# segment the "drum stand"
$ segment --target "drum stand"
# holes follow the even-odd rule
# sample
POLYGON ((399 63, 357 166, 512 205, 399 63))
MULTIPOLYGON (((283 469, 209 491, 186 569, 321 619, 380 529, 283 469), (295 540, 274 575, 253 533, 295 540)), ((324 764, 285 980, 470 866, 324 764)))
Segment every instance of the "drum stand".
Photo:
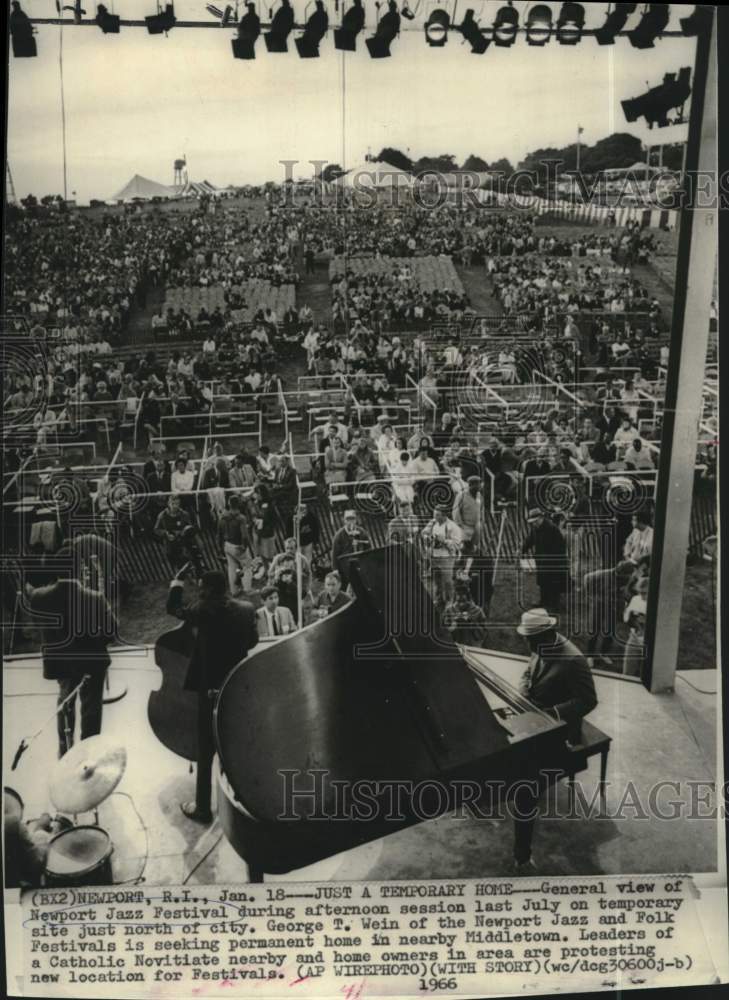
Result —
POLYGON ((111 667, 106 671, 105 686, 105 694, 103 698, 103 704, 107 705, 115 703, 123 699, 128 692, 128 688, 125 684, 120 687, 115 687, 110 680, 111 667))

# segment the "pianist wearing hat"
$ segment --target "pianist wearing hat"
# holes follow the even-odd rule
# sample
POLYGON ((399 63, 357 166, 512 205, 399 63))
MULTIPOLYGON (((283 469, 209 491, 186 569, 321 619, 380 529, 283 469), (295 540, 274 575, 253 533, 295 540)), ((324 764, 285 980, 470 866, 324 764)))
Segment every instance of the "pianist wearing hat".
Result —
MULTIPOLYGON (((520 685, 521 693, 538 708, 567 725, 567 741, 577 745, 581 738, 581 720, 598 705, 593 678, 586 659, 578 648, 556 630, 557 620, 541 607, 524 612, 516 632, 523 637, 529 648, 531 655, 520 685)), ((531 844, 537 798, 530 790, 522 788, 515 804, 517 814, 531 818, 515 820, 515 846, 514 851, 515 871, 527 873, 533 868, 531 861, 531 844)))

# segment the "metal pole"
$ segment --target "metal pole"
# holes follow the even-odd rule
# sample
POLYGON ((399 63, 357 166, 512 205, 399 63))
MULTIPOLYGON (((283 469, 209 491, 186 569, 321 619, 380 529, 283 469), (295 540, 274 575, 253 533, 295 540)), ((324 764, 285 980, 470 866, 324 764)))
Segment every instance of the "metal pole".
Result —
POLYGON ((681 212, 671 339, 666 390, 664 419, 656 497, 656 512, 645 632, 646 660, 642 681, 654 693, 673 689, 676 669, 693 494, 695 464, 709 333, 710 310, 717 249, 716 160, 717 57, 713 16, 705 31, 698 35, 686 161, 687 172, 683 191, 687 196, 681 212), (707 198, 696 182, 699 176, 713 178, 713 188, 707 198))

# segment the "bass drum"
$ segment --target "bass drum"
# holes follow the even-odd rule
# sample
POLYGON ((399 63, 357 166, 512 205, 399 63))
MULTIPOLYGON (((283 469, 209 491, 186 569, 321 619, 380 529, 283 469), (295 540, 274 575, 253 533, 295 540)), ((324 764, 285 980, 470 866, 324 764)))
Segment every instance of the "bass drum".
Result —
POLYGON ((80 826, 60 833, 51 840, 45 867, 44 884, 49 887, 109 886, 113 884, 111 859, 113 848, 111 840, 107 833, 99 827, 89 826, 80 826))

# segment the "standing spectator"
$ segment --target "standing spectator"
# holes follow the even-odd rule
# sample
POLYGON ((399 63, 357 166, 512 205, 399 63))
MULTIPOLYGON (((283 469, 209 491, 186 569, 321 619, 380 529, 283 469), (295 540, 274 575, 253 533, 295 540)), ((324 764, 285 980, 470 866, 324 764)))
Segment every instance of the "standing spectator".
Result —
POLYGON ((231 495, 228 504, 228 510, 220 516, 217 530, 218 540, 226 559, 229 587, 232 597, 250 589, 250 569, 252 554, 248 520, 241 510, 242 504, 239 496, 231 495))
POLYGON ((467 489, 461 492, 456 499, 453 509, 453 519, 460 529, 463 540, 463 554, 477 553, 481 550, 483 513, 482 508, 481 481, 478 476, 470 476, 467 481, 467 489))
POLYGON ((320 535, 320 527, 318 519, 309 504, 300 504, 289 522, 289 533, 295 536, 296 532, 294 521, 298 523, 299 548, 303 556, 311 567, 313 556, 314 548, 318 543, 320 535))
POLYGON ((174 568, 179 568, 183 559, 184 548, 183 539, 184 532, 191 527, 191 522, 186 512, 181 509, 179 496, 173 493, 169 496, 167 506, 159 513, 154 529, 156 535, 164 541, 167 557, 174 568))
POLYGON ((388 542, 392 544, 414 544, 420 531, 420 522, 417 516, 413 513, 412 504, 408 502, 401 502, 399 512, 390 522, 388 526, 388 542))
POLYGON ((286 561, 291 561, 296 569, 297 562, 301 565, 302 587, 304 592, 309 590, 311 578, 311 568, 310 561, 305 557, 301 551, 297 551, 296 541, 294 537, 287 537, 284 542, 284 550, 274 556, 269 568, 269 579, 271 583, 274 583, 276 575, 282 564, 286 561))
POLYGON ((256 554, 268 562, 274 557, 275 519, 275 512, 268 489, 262 482, 255 486, 253 495, 249 502, 249 509, 252 519, 253 533, 253 547, 256 554))
POLYGON ((423 536, 431 545, 431 559, 433 592, 434 602, 442 608, 453 600, 455 562, 462 549, 462 531, 455 522, 448 517, 449 509, 446 505, 442 504, 436 507, 433 518, 423 530, 423 536))
POLYGON ((540 605, 548 610, 557 610, 567 585, 568 568, 566 543, 563 534, 555 524, 545 516, 541 510, 534 508, 528 512, 527 520, 529 530, 522 546, 522 555, 533 554, 536 567, 536 581, 540 591, 540 605))
POLYGON ((314 615, 318 618, 324 618, 350 603, 350 599, 342 589, 342 579, 340 574, 335 570, 326 575, 323 589, 316 601, 314 615))
POLYGON ((589 619, 588 630, 589 635, 587 645, 588 665, 592 667, 596 656, 610 664, 612 662, 606 654, 610 651, 615 640, 620 609, 624 602, 623 591, 634 569, 634 564, 624 559, 612 568, 596 570, 584 575, 584 590, 589 619))
POLYGON ((629 676, 640 676, 644 655, 645 624, 647 611, 647 595, 649 582, 647 578, 639 580, 636 594, 632 597, 625 609, 623 617, 624 621, 629 627, 629 635, 625 647, 622 674, 629 676))
POLYGON ((332 550, 331 559, 332 569, 339 571, 344 586, 349 586, 349 577, 346 566, 339 566, 339 561, 342 557, 368 549, 372 547, 372 543, 368 534, 359 527, 356 512, 352 509, 345 511, 343 526, 335 533, 332 543, 332 550))
POLYGON ((471 594, 468 582, 459 582, 456 586, 454 599, 446 605, 443 615, 443 624, 455 642, 459 644, 471 646, 482 646, 484 638, 487 619, 483 609, 476 604, 471 594))
POLYGON ((324 455, 325 473, 325 480, 327 484, 338 483, 345 483, 348 464, 348 453, 344 448, 341 440, 339 436, 335 436, 329 445, 326 447, 324 455))

